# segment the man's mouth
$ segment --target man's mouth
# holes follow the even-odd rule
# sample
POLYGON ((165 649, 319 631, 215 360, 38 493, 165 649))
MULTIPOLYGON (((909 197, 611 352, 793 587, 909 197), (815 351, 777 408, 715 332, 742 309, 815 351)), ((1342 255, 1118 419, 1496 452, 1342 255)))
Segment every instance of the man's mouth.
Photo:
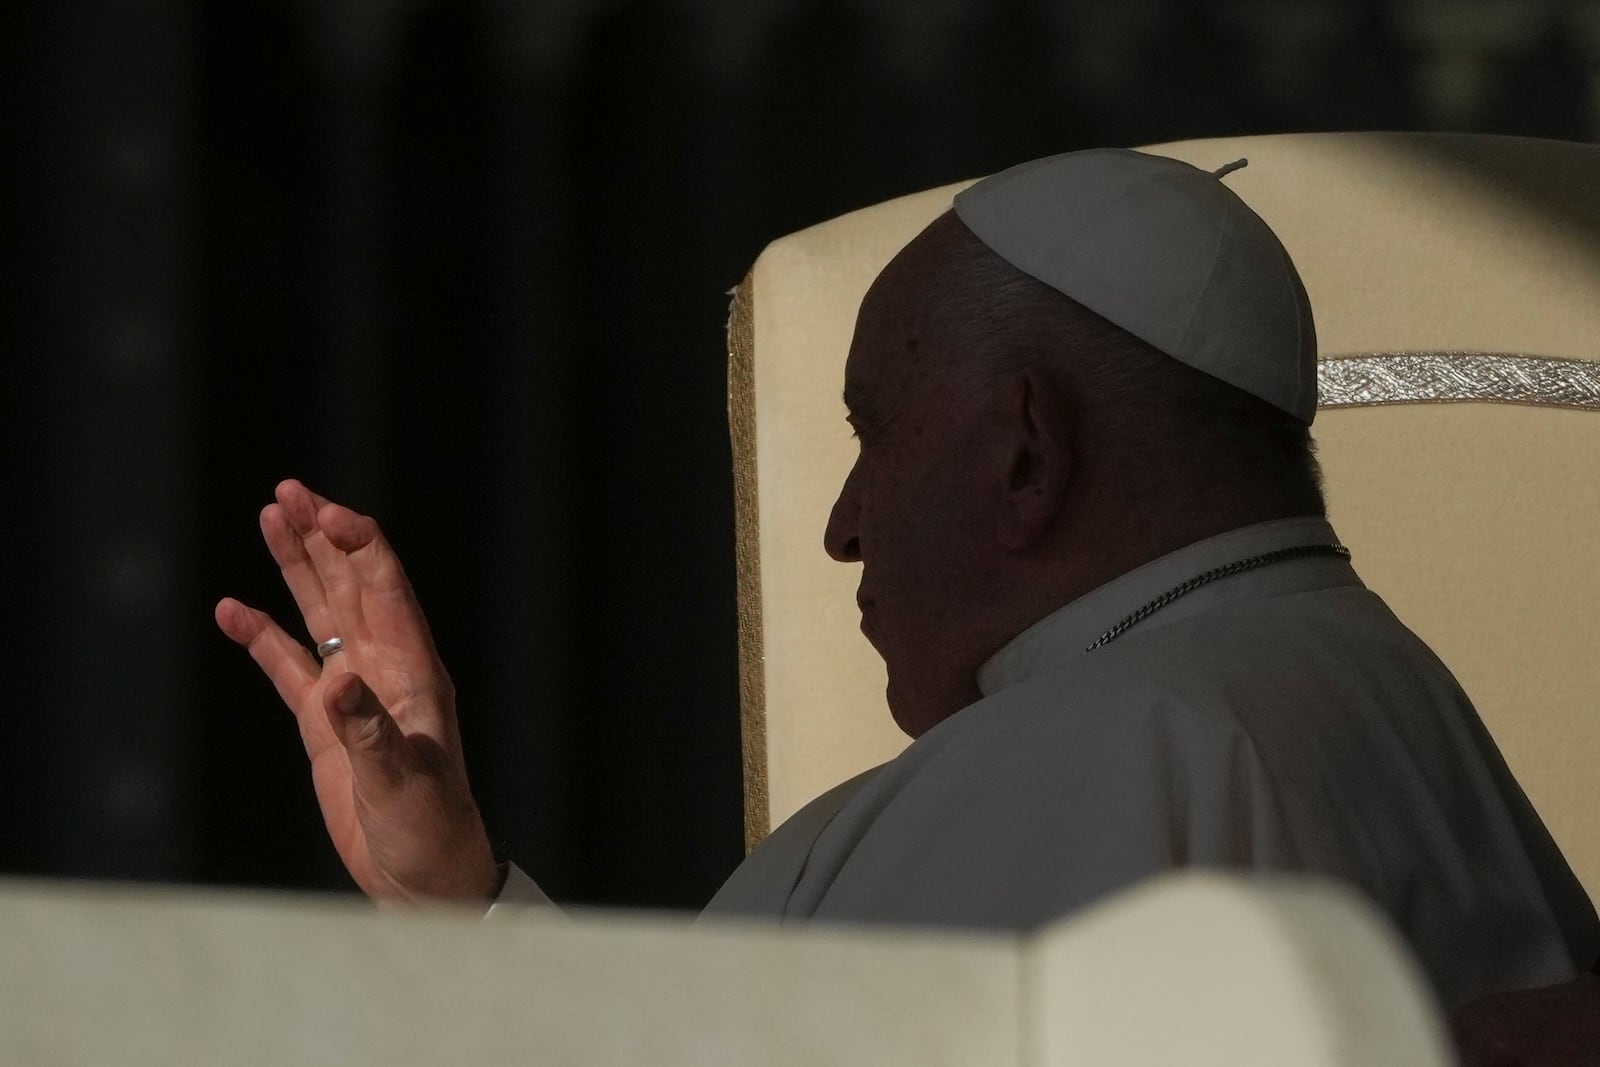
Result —
POLYGON ((864 595, 858 591, 856 601, 860 615, 860 629, 864 636, 876 647, 873 637, 873 628, 875 604, 872 598, 864 595))

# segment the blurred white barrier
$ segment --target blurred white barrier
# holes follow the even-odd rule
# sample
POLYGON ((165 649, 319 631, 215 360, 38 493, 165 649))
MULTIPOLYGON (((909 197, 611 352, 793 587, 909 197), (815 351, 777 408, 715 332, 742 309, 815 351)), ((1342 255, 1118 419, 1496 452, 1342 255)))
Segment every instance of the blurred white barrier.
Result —
POLYGON ((1405 952, 1368 909, 1339 890, 1303 882, 1250 882, 1191 873, 1161 880, 1027 938, 813 926, 788 928, 605 914, 529 913, 488 923, 460 914, 377 914, 356 904, 274 896, 95 887, 36 882, 0 883, 0 1064, 359 1064, 522 1063, 553 1065, 1019 1065, 1343 1065, 1448 1063, 1436 1014, 1405 952))

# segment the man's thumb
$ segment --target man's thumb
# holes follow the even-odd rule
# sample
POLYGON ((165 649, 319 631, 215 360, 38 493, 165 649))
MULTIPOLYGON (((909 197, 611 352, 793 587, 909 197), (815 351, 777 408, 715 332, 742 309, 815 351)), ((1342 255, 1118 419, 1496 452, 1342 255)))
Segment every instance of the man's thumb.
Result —
POLYGON ((325 707, 332 728, 349 755, 353 774, 366 786, 393 784, 404 772, 409 754, 405 737, 387 711, 358 675, 352 673, 336 680, 326 692, 325 707))

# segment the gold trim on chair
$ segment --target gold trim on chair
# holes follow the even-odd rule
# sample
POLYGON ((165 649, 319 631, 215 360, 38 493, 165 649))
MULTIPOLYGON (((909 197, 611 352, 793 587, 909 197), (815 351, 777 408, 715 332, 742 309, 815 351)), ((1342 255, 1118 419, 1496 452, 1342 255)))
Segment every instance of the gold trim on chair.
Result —
POLYGON ((1327 357, 1319 363, 1319 406, 1326 408, 1408 403, 1466 402, 1476 401, 1571 408, 1600 411, 1600 361, 1507 353, 1456 351, 1377 353, 1327 357))
POLYGON ((742 757, 744 781, 744 831, 746 851, 753 850, 770 832, 770 803, 768 790, 762 607, 760 577, 754 346, 753 276, 748 275, 732 294, 728 326, 728 404, 734 480, 736 567, 742 757))

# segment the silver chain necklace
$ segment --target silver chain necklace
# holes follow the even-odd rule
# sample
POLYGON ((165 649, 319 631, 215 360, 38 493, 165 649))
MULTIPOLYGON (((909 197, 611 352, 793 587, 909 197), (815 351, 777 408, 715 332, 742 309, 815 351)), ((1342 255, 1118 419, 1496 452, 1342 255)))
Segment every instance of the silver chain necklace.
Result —
POLYGON ((1211 582, 1271 564, 1292 559, 1320 555, 1335 556, 1348 560, 1351 554, 1349 549, 1339 543, 1289 547, 1246 558, 1206 571, 1183 582, 1140 607, 1107 630, 1095 641, 1086 648, 1085 652, 1093 651, 1111 642, 1132 627, 1173 602, 1211 582))

